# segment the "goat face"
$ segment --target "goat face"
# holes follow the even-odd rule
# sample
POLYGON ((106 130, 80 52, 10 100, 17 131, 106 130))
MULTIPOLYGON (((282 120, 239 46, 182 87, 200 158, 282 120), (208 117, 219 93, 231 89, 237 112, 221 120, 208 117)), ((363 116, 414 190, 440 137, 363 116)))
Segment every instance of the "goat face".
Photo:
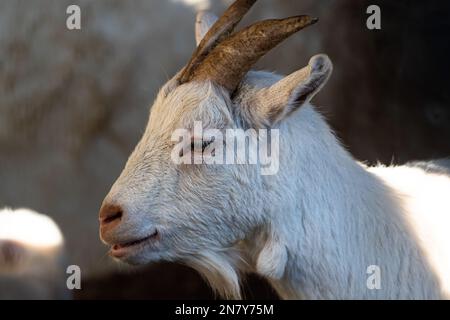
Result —
POLYGON ((253 25, 239 32, 231 33, 233 27, 254 1, 237 0, 223 17, 228 19, 237 12, 240 18, 236 18, 230 23, 221 18, 211 27, 216 18, 209 16, 197 25, 197 49, 187 66, 161 89, 152 108, 147 128, 141 140, 130 157, 125 168, 107 196, 100 211, 100 231, 102 240, 112 246, 111 255, 127 262, 139 264, 157 260, 183 260, 205 251, 218 252, 230 247, 250 234, 252 230, 267 222, 263 201, 262 189, 263 183, 258 164, 176 164, 173 160, 174 142, 172 136, 176 129, 193 129, 196 121, 200 121, 203 129, 217 129, 221 131, 232 128, 270 128, 304 104, 320 89, 329 77, 332 67, 328 58, 322 55, 313 57, 308 66, 279 81, 274 77, 259 75, 265 79, 247 75, 252 64, 262 55, 291 34, 316 21, 306 16, 295 17, 282 20, 268 20, 253 25), (255 50, 247 49, 248 44, 255 45, 255 50), (204 31, 210 29, 203 38, 204 31))
POLYGON ((175 164, 172 158, 174 146, 178 141, 172 141, 172 134, 179 128, 193 129, 194 121, 200 121, 204 127, 222 130, 237 127, 231 112, 233 105, 227 93, 208 82, 198 83, 188 83, 178 86, 172 80, 160 92, 152 109, 147 128, 141 140, 127 162, 126 167, 106 198, 100 213, 102 239, 112 246, 111 255, 132 263, 143 263, 158 259, 172 260, 207 249, 228 247, 246 235, 252 227, 259 224, 261 220, 261 211, 259 201, 260 175, 255 165, 175 164))

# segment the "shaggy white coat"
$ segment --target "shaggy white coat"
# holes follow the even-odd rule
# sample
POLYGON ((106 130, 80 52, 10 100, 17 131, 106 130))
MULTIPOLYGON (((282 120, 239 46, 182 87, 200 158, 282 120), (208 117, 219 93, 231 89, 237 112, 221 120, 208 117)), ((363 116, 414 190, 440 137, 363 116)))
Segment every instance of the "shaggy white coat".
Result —
MULTIPOLYGON (((153 106, 146 131, 105 201, 121 205, 125 212, 121 224, 110 232, 102 234, 103 241, 111 244, 143 238, 157 229, 161 239, 123 258, 126 262, 140 264, 158 260, 181 261, 199 270, 222 296, 240 299, 239 279, 242 272, 255 272, 267 278, 283 299, 403 299, 442 298, 449 294, 450 254, 450 177, 442 173, 427 172, 419 167, 382 167, 368 168, 355 160, 341 145, 323 118, 309 102, 326 82, 332 70, 332 63, 325 54, 312 57, 308 66, 286 77, 263 72, 249 72, 232 100, 229 93, 209 82, 189 83, 178 86, 175 80, 169 81, 161 90, 153 106), (173 146, 170 136, 176 128, 191 128, 195 120, 201 120, 205 128, 276 128, 280 130, 280 167, 277 175, 261 177, 258 166, 244 165, 210 165, 178 166, 171 162, 170 153, 173 146), (367 286, 369 266, 378 266, 380 271, 380 289, 371 289, 367 286)), ((197 42, 207 29, 200 18, 197 42)), ((209 26, 214 20, 209 16, 204 20, 209 26)))

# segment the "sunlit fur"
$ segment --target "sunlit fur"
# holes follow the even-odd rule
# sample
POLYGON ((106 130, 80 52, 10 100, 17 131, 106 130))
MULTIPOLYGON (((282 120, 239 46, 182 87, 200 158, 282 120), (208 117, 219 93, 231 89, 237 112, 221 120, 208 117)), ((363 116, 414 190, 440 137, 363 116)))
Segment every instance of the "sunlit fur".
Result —
POLYGON ((50 217, 25 208, 13 210, 5 208, 0 210, 0 300, 5 299, 68 299, 71 295, 66 286, 66 263, 64 255, 63 238, 59 228, 50 217))
POLYGON ((267 278, 283 299, 297 299, 441 298, 448 287, 449 273, 449 253, 450 178, 442 174, 427 174, 417 168, 368 168, 356 161, 341 145, 323 118, 308 102, 328 79, 321 72, 331 73, 332 65, 326 55, 311 58, 310 65, 279 86, 268 88, 283 78, 277 75, 263 72, 249 72, 232 100, 229 93, 209 82, 177 84, 175 80, 169 81, 161 90, 152 108, 147 129, 105 201, 120 204, 125 213, 119 226, 102 238, 106 243, 114 243, 144 237, 156 227, 162 236, 159 242, 125 259, 129 263, 141 264, 159 260, 180 261, 197 269, 223 297, 240 298, 239 280, 241 272, 255 272, 267 278), (280 130, 280 170, 275 176, 260 176, 258 165, 175 165, 170 160, 172 132, 178 128, 191 128, 195 120, 201 120, 205 128, 256 128, 270 125, 280 130), (367 267, 378 264, 381 271, 381 290, 370 290, 367 286, 367 267), (278 115, 270 120, 267 114, 278 115), (317 75, 317 81, 309 81, 317 75), (274 98, 264 100, 263 96, 274 98))
POLYGON ((13 240, 28 246, 38 248, 44 250, 49 249, 60 248, 63 243, 63 237, 58 227, 52 219, 45 215, 39 214, 29 209, 25 209, 25 208, 13 210, 6 208, 0 210, 0 240, 13 240))

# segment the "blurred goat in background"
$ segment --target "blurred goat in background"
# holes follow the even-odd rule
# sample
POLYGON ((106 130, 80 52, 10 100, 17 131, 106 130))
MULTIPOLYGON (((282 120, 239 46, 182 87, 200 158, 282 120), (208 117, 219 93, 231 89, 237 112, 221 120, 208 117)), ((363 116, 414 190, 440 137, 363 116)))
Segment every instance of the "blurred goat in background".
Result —
POLYGON ((51 218, 28 209, 1 209, 0 214, 0 299, 66 299, 70 297, 70 293, 66 286, 64 258, 63 237, 58 227, 51 218))

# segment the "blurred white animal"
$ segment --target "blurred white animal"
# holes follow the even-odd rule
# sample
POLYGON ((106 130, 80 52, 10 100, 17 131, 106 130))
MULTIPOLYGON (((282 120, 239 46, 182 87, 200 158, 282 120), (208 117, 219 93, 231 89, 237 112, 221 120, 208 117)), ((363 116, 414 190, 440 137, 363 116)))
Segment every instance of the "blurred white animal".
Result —
POLYGON ((52 219, 47 216, 28 209, 1 209, 0 214, 0 299, 66 299, 71 296, 66 286, 64 259, 63 237, 58 227, 52 219))

